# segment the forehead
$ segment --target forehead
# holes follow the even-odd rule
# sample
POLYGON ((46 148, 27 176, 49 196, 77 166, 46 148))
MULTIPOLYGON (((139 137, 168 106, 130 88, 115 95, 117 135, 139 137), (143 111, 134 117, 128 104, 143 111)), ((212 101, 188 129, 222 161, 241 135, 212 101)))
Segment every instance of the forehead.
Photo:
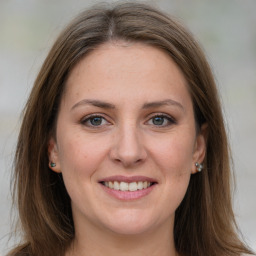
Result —
POLYGON ((101 45, 89 53, 75 66, 71 72, 68 80, 70 80, 76 76, 76 78, 87 69, 90 71, 96 67, 101 69, 101 71, 104 71, 110 75, 112 71, 116 71, 116 68, 118 68, 120 72, 131 72, 136 74, 136 69, 138 73, 142 71, 141 75, 146 74, 155 70, 160 65, 162 70, 158 69, 157 71, 162 73, 166 72, 171 75, 175 73, 181 73, 179 74, 183 79, 183 75, 182 73, 169 55, 163 50, 153 46, 142 43, 131 42, 117 41, 112 42, 112 41, 101 45), (135 65, 138 68, 134 69, 135 65))
POLYGON ((103 98, 109 96, 109 92, 112 92, 112 95, 122 95, 128 97, 141 95, 145 98, 156 97, 162 97, 165 95, 171 94, 176 97, 188 94, 185 77, 182 72, 167 53, 155 47, 141 43, 110 42, 100 46, 91 52, 80 61, 72 70, 67 80, 66 87, 66 96, 73 97, 88 97, 93 94, 103 98))

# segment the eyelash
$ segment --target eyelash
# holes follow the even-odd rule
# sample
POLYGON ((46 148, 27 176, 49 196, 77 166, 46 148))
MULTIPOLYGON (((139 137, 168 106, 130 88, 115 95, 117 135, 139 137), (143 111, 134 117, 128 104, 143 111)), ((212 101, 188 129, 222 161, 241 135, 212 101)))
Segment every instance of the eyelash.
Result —
MULTIPOLYGON (((100 114, 93 114, 83 118, 80 122, 81 124, 90 128, 92 128, 96 129, 101 128, 104 124, 102 126, 102 121, 104 121, 109 125, 110 123, 105 117, 100 114), (99 125, 94 125, 91 123, 94 118, 99 118, 101 122, 100 123, 99 125), (89 121, 90 123, 90 124, 88 123, 89 121)), ((150 117, 146 123, 148 123, 155 118, 160 118, 164 119, 164 123, 166 120, 167 124, 162 124, 158 125, 153 123, 149 125, 159 128, 162 128, 167 127, 173 124, 176 124, 176 120, 168 115, 162 114, 154 114, 154 115, 150 117)))
POLYGON ((169 115, 161 114, 154 114, 154 115, 150 117, 150 119, 146 122, 150 122, 149 121, 154 119, 155 118, 161 118, 166 120, 163 120, 167 122, 167 124, 161 125, 163 124, 158 125, 154 124, 151 124, 151 125, 156 127, 159 128, 167 127, 173 124, 176 124, 176 120, 170 116, 169 115))
POLYGON ((81 120, 81 124, 82 124, 88 127, 97 128, 99 128, 103 125, 101 124, 97 125, 93 125, 92 123, 90 124, 86 123, 91 121, 95 118, 99 118, 102 120, 100 121, 105 120, 109 125, 109 122, 100 114, 93 114, 88 116, 87 116, 81 120))

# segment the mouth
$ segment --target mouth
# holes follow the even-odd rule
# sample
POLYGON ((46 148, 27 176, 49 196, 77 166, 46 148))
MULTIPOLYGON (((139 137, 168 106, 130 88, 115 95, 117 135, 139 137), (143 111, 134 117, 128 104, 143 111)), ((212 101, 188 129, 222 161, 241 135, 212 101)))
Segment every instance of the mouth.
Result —
POLYGON ((117 191, 127 191, 134 192, 139 190, 143 190, 148 188, 156 184, 156 182, 142 181, 127 182, 121 181, 122 182, 116 181, 102 181, 101 184, 106 187, 117 191))
POLYGON ((132 200, 139 199, 150 194, 153 189, 155 188, 158 183, 154 180, 150 178, 142 176, 124 177, 126 176, 113 176, 111 177, 106 178, 103 180, 99 181, 104 191, 108 193, 110 195, 120 200, 132 200))

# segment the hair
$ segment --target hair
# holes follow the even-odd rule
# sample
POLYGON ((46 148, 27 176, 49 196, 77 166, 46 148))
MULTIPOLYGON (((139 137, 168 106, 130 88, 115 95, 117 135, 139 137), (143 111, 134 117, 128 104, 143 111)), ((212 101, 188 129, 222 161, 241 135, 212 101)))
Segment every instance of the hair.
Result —
POLYGON ((129 2, 112 5, 99 5, 83 12, 70 23, 58 38, 49 53, 36 79, 23 113, 23 119, 18 140, 14 164, 14 199, 18 205, 19 217, 23 234, 22 243, 11 251, 8 255, 45 255, 63 255, 75 236, 70 199, 64 185, 61 175, 51 171, 48 165, 48 146, 49 138, 55 134, 55 128, 60 102, 65 86, 65 81, 76 64, 89 53, 104 43, 114 41, 137 42, 153 46, 162 50, 172 58, 184 74, 193 104, 196 123, 199 129, 204 123, 208 124, 207 152, 204 161, 204 170, 200 174, 192 175, 185 197, 175 213, 174 236, 176 249, 181 255, 214 256, 252 254, 250 250, 240 239, 232 208, 230 154, 220 101, 211 69, 200 47, 192 35, 177 21, 157 9, 145 4, 129 2))

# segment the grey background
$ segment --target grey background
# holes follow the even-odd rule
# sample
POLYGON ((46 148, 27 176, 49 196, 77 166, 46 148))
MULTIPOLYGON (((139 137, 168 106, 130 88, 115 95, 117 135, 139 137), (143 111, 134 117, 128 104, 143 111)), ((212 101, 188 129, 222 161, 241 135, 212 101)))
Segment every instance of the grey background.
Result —
MULTIPOLYGON (((256 19, 256 0, 227 0, 223 1, 181 0, 159 0, 150 2, 171 13, 183 22, 194 34, 204 47, 215 74, 223 102, 225 116, 227 123, 233 154, 237 184, 234 199, 235 212, 238 223, 246 240, 251 247, 256 249, 256 188, 254 184, 256 180, 256 169, 255 165, 256 149, 256 19)), ((11 228, 10 212, 11 198, 9 185, 10 181, 10 174, 15 145, 20 123, 20 115, 36 75, 49 49, 59 32, 70 19, 80 11, 96 1, 40 0, 0 0, 0 256, 14 243, 13 239, 9 239, 11 228)))

